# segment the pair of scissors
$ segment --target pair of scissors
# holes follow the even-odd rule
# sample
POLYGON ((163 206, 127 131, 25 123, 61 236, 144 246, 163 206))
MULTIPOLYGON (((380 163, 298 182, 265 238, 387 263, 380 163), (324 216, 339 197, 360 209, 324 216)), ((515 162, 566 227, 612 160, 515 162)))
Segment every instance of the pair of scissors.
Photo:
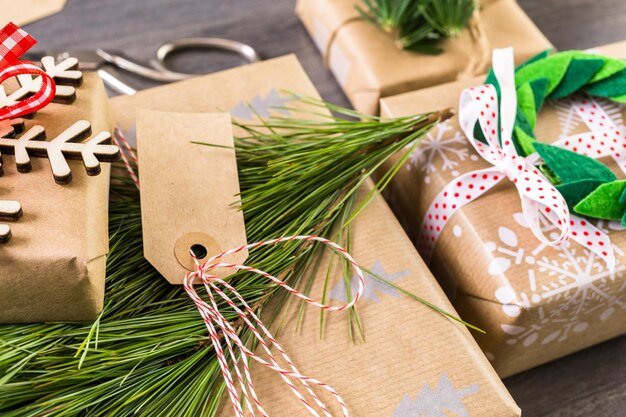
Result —
POLYGON ((149 80, 166 83, 189 79, 200 74, 185 73, 174 71, 168 68, 166 61, 167 57, 173 53, 191 49, 225 50, 239 55, 248 63, 253 63, 261 60, 252 46, 236 41, 218 38, 184 38, 165 43, 157 49, 155 57, 150 61, 149 66, 138 63, 118 53, 101 49, 78 51, 65 50, 61 51, 40 51, 29 53, 24 58, 30 60, 38 60, 45 56, 52 56, 58 61, 71 57, 77 58, 79 62, 79 69, 85 71, 97 71, 107 86, 118 93, 130 95, 135 94, 136 90, 104 69, 106 65, 111 65, 149 80))

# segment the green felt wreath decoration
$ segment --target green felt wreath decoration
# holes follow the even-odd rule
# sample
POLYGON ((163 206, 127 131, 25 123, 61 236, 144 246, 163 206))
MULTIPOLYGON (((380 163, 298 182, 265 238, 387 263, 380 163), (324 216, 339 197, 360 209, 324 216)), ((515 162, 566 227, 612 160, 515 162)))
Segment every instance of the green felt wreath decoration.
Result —
MULTIPOLYGON (((518 106, 513 134, 514 143, 519 154, 525 156, 538 151, 544 162, 542 170, 561 193, 573 212, 586 217, 611 220, 620 220, 626 227, 626 180, 618 180, 611 170, 603 164, 589 157, 558 147, 537 142, 534 132, 538 114, 546 100, 564 98, 575 93, 583 92, 591 96, 606 98, 619 103, 626 103, 626 61, 580 51, 568 51, 556 53, 545 51, 516 68, 515 77, 518 106)), ((493 71, 489 72, 485 83, 494 85, 500 99, 500 89, 493 71)), ((473 131, 479 140, 485 140, 478 123, 473 131)))

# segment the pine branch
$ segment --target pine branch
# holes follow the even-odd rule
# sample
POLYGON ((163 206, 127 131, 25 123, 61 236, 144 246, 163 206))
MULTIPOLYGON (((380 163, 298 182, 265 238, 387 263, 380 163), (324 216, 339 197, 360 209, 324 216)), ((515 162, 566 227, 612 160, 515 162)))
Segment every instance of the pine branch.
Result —
POLYGON ((361 16, 395 38, 396 43, 400 48, 428 54, 436 54, 442 51, 438 44, 443 39, 458 36, 468 24, 470 19, 476 8, 475 0, 363 0, 362 4, 356 7, 361 16))
MULTIPOLYGON (((140 415, 160 416, 215 417, 225 388, 215 354, 207 343, 206 329, 193 304, 180 286, 170 286, 143 257, 141 214, 138 193, 132 180, 122 176, 112 182, 112 200, 109 207, 110 253, 107 259, 106 298, 104 311, 96 323, 88 325, 78 323, 6 325, 0 327, 0 414, 21 417, 40 415, 70 416, 111 415, 126 417, 140 415)), ((258 241, 282 235, 314 233, 330 237, 344 229, 361 206, 354 208, 352 204, 361 183, 391 156, 418 141, 438 120, 432 113, 385 121, 374 118, 358 121, 328 116, 316 121, 286 118, 272 118, 256 125, 241 125, 248 133, 236 138, 237 159, 248 241, 258 241)), ((308 288, 313 278, 309 273, 319 258, 320 246, 293 242, 277 248, 260 248, 251 252, 247 263, 275 275, 297 288, 308 288)), ((278 288, 252 274, 238 272, 228 280, 251 305, 263 309, 278 288)), ((240 318, 220 300, 219 307, 228 321, 235 322, 240 318)), ((312 114, 327 106, 323 103, 301 98, 310 104, 312 114)), ((287 298, 271 304, 276 316, 286 302, 287 298)), ((351 110, 328 106, 343 116, 355 116, 351 110)), ((249 341, 250 331, 244 327, 238 330, 239 338, 249 341)))
MULTIPOLYGON (((0 138, 0 151, 9 154, 14 154, 17 170, 23 173, 30 172, 32 168, 30 157, 48 158, 55 181, 60 184, 68 184, 71 180, 71 170, 66 160, 82 160, 88 175, 98 175, 101 171, 100 162, 112 162, 118 160, 120 156, 119 148, 111 144, 111 135, 107 132, 101 132, 84 143, 76 143, 91 134, 91 124, 85 120, 77 122, 50 141, 45 141, 45 131, 43 127, 38 125, 34 126, 17 139, 0 138)), ((0 176, 3 172, 0 162, 0 176)))

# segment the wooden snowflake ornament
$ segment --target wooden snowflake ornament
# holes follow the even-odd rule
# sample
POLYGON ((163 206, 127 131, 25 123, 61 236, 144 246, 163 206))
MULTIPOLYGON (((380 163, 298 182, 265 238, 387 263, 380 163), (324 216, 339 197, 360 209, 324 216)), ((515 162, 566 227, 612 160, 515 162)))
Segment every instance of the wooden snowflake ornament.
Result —
POLYGON ((16 118, 12 119, 4 120, 0 121, 0 138, 14 138, 18 134, 23 132, 25 127, 23 118, 16 118))
MULTIPOLYGON (((0 220, 5 221, 15 221, 19 219, 22 215, 22 209, 20 203, 16 201, 4 200, 0 200, 0 220)), ((9 241, 12 237, 10 226, 7 224, 0 224, 0 243, 5 243, 9 241)))
MULTIPOLYGON (((26 52, 36 41, 16 25, 10 23, 0 30, 0 61, 0 151, 0 176, 4 174, 2 162, 2 153, 15 155, 16 170, 22 174, 32 170, 31 157, 48 158, 55 182, 65 185, 71 181, 72 175, 68 160, 82 160, 88 175, 97 175, 101 172, 100 161, 112 162, 120 158, 119 148, 111 144, 111 134, 102 131, 91 138, 91 126, 88 121, 80 120, 47 142, 43 126, 35 125, 26 130, 23 117, 32 118, 37 110, 41 109, 53 101, 65 104, 73 103, 76 98, 76 87, 82 84, 83 77, 82 72, 78 70, 78 59, 70 57, 57 61, 49 55, 41 59, 41 68, 27 61, 18 61, 20 56, 26 52), (17 84, 1 84, 11 78, 16 78, 17 84)), ((22 214, 22 207, 18 201, 0 200, 0 221, 16 221, 22 214)), ((2 223, 0 227, 0 244, 9 241, 11 237, 10 225, 2 223)))
MULTIPOLYGON (((70 167, 66 160, 82 160, 88 175, 92 176, 97 175, 101 172, 100 162, 112 162, 118 160, 120 156, 120 151, 118 147, 111 144, 111 135, 107 132, 101 132, 84 142, 79 142, 91 134, 91 124, 87 121, 82 120, 77 122, 50 141, 45 141, 45 131, 43 127, 38 125, 32 127, 17 139, 7 138, 0 138, 0 152, 15 155, 17 170, 22 173, 30 172, 32 168, 30 157, 48 158, 55 182, 59 184, 68 184, 72 177, 70 167)), ((3 174, 2 166, 0 161, 0 175, 3 174)))
MULTIPOLYGON (((79 62, 76 58, 70 57, 56 63, 54 58, 50 56, 46 56, 41 59, 42 70, 56 82, 56 91, 53 101, 58 103, 67 104, 73 103, 76 99, 76 87, 81 85, 83 80, 83 76, 82 72, 78 70, 79 62)), ((0 108, 9 106, 18 102, 26 97, 35 93, 41 88, 41 77, 28 74, 21 74, 16 77, 19 87, 8 95, 3 87, 0 85, 0 108)))

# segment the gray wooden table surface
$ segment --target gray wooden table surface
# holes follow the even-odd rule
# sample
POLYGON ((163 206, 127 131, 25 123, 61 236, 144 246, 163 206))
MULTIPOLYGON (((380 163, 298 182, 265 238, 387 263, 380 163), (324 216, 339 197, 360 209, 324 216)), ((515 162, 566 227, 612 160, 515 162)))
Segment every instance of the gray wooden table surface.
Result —
MULTIPOLYGON (((209 36, 227 37, 251 44, 266 58, 295 52, 323 97, 335 103, 347 105, 347 101, 330 73, 324 68, 319 54, 293 12, 295 0, 71 0, 62 13, 29 25, 27 29, 39 39, 41 48, 109 48, 123 51, 130 56, 146 61, 151 58, 157 46, 166 41, 180 37, 209 36)), ((626 337, 622 337, 510 378, 504 381, 523 411, 525 417, 579 417, 626 417, 626 337)), ((521 5, 557 48, 587 48, 626 39, 626 1, 620 0, 519 0, 521 5)), ((238 59, 227 55, 207 56, 192 53, 173 58, 174 65, 181 70, 216 71, 238 63, 238 59)), ((149 87, 150 83, 125 75, 124 79, 137 88, 149 87)))

